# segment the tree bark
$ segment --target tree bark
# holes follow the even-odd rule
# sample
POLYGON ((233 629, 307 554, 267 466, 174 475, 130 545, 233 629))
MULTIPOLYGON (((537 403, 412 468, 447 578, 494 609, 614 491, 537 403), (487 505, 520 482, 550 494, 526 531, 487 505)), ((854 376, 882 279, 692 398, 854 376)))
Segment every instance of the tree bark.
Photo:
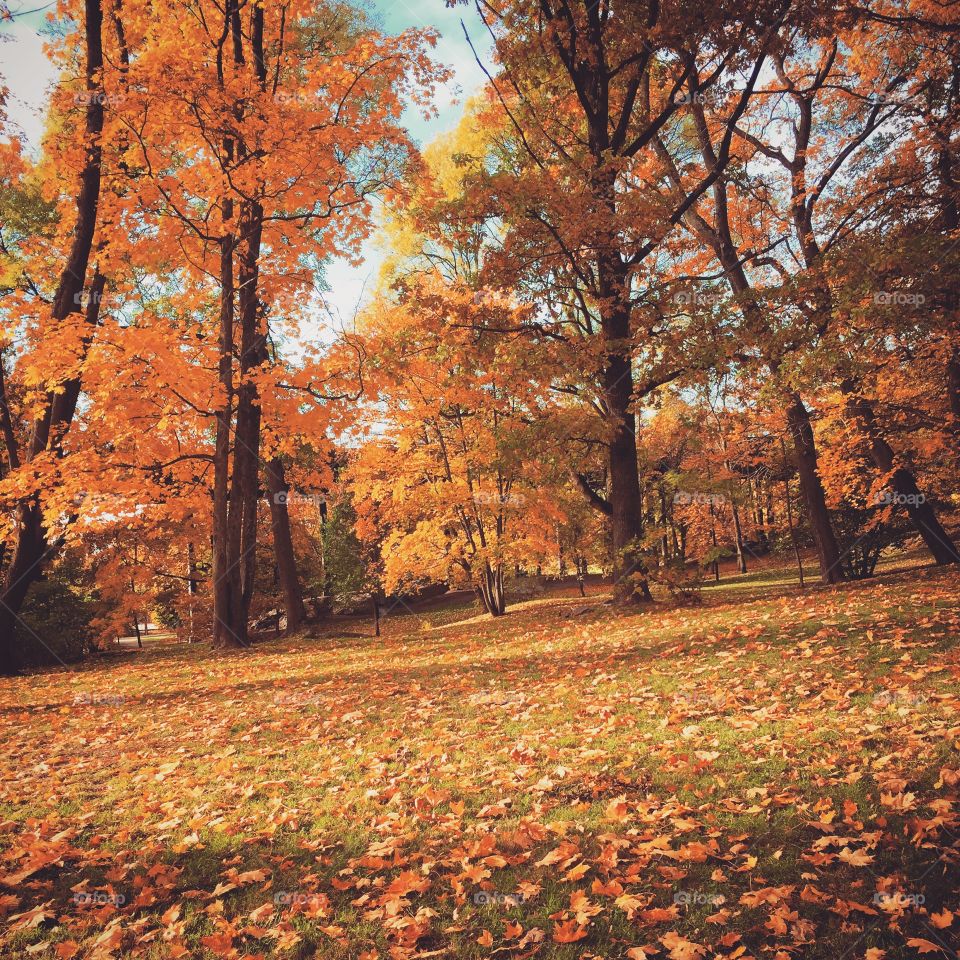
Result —
POLYGON ((603 322, 603 334, 606 353, 603 375, 604 397, 612 433, 609 443, 609 460, 611 523, 612 528, 614 596, 621 604, 652 600, 641 550, 643 531, 636 437, 635 416, 631 408, 633 397, 633 380, 630 347, 629 308, 624 306, 617 310, 611 310, 603 322))
POLYGON ((306 610, 293 546, 287 501, 288 486, 285 478, 283 464, 279 457, 273 457, 267 464, 265 470, 269 495, 275 557, 287 615, 287 630, 293 630, 306 620, 306 610))
POLYGON ((841 555, 831 522, 824 489, 818 471, 818 460, 813 429, 809 413, 799 393, 794 393, 787 408, 787 419, 794 446, 794 461, 797 468, 818 558, 822 583, 828 584, 840 583, 844 578, 841 563, 841 555))
POLYGON ((480 584, 481 597, 486 610, 493 618, 505 614, 505 597, 503 583, 503 566, 498 564, 494 568, 485 563, 480 584))
POLYGON ((894 451, 883 435, 870 404, 864 397, 856 394, 852 381, 844 381, 840 388, 847 397, 847 413, 860 426, 867 442, 867 450, 872 461, 880 472, 889 476, 894 504, 905 508, 913 525, 918 531, 938 565, 960 563, 960 551, 942 525, 932 506, 920 489, 912 472, 905 465, 897 465, 894 451))
POLYGON ((265 358, 264 335, 260 330, 260 312, 257 294, 259 257, 262 232, 262 208, 255 202, 246 203, 242 223, 242 245, 239 272, 238 299, 240 327, 240 382, 236 390, 237 404, 228 521, 228 559, 238 575, 238 588, 232 591, 231 620, 239 645, 248 643, 247 628, 250 604, 255 586, 261 422, 261 408, 256 386, 251 375, 265 358))
MULTIPOLYGON (((234 321, 233 236, 228 231, 220 242, 220 314, 218 375, 223 394, 222 405, 216 413, 216 432, 214 458, 213 521, 213 543, 214 647, 243 645, 234 625, 234 594, 239 591, 239 573, 232 561, 229 543, 230 455, 233 418, 233 325, 234 321)), ((232 199, 224 201, 223 217, 225 224, 229 224, 233 215, 232 199)))

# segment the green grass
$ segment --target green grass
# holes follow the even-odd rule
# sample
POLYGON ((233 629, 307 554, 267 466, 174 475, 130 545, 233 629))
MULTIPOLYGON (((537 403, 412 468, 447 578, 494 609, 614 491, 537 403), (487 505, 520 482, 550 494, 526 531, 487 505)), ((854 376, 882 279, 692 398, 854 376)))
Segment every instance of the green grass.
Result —
POLYGON ((956 785, 940 771, 957 769, 959 669, 955 645, 960 617, 960 575, 927 569, 904 575, 901 564, 873 582, 798 592, 789 568, 764 570, 706 588, 702 606, 622 612, 576 597, 544 597, 523 603, 495 622, 479 616, 471 600, 388 616, 380 640, 364 635, 365 621, 344 621, 225 656, 203 646, 148 645, 147 650, 0 683, 0 734, 4 742, 0 835, 8 932, 0 947, 3 957, 26 958, 31 944, 76 941, 79 956, 274 956, 278 957, 455 956, 625 957, 633 946, 669 957, 663 937, 673 931, 703 946, 703 956, 857 958, 874 945, 893 958, 918 956, 913 937, 954 949, 954 932, 931 925, 930 913, 957 906, 956 785), (927 903, 899 918, 863 912, 879 889, 922 893, 927 903), (71 902, 71 888, 86 880, 91 891, 109 884, 128 899, 119 909, 91 910, 71 902), (585 937, 568 945, 554 939, 584 897, 600 911, 582 918, 585 937), (518 905, 474 903, 478 890, 514 891, 528 883, 540 892, 518 905), (273 900, 284 891, 324 897, 317 916, 273 900), (120 694, 120 706, 77 705, 77 692, 120 694), (687 893, 724 895, 722 923, 713 904, 674 902, 687 893), (614 881, 639 902, 632 920, 609 891, 614 881), (783 902, 752 904, 751 891, 784 887, 783 902), (387 890, 405 872, 427 887, 395 895, 387 890), (219 884, 256 869, 264 873, 214 892, 219 884), (46 850, 48 860, 21 880, 17 875, 46 850), (44 906, 38 925, 24 928, 25 912, 44 906), (784 932, 774 914, 782 906, 789 918, 784 932))

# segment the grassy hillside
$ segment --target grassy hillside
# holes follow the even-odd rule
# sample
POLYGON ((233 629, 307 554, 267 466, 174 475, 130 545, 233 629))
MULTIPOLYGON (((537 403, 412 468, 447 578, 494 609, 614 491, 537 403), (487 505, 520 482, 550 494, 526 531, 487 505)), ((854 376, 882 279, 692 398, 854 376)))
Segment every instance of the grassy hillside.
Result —
POLYGON ((197 647, 158 644, 66 671, 1 681, 0 896, 4 957, 373 957, 866 958, 957 955, 960 747, 960 573, 926 569, 837 589, 798 590, 775 572, 706 590, 702 607, 644 610, 625 617, 593 598, 547 597, 523 604, 498 621, 475 617, 469 606, 392 613, 379 640, 366 636, 363 621, 225 656, 197 647))

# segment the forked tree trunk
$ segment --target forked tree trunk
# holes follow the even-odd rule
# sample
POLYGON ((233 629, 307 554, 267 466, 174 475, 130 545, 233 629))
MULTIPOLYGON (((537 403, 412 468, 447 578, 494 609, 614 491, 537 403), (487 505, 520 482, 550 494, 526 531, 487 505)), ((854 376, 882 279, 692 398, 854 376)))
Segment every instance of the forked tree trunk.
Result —
MULTIPOLYGON (((801 489, 807 508, 812 534, 819 559, 822 582, 829 584, 843 581, 840 552, 826 503, 826 496, 818 471, 818 454, 809 414, 798 392, 794 392, 788 399, 785 412, 793 444, 793 458, 798 469, 801 489)), ((690 227, 693 233, 710 244, 723 268, 732 291, 741 300, 741 307, 748 329, 757 340, 763 358, 775 377, 781 367, 781 357, 772 354, 764 345, 769 326, 763 310, 758 304, 735 242, 730 224, 726 181, 721 177, 713 188, 715 223, 713 227, 692 213, 690 227)), ((709 168, 715 165, 716 154, 709 135, 709 127, 703 120, 702 107, 694 106, 701 115, 697 130, 702 155, 709 168)))
MULTIPOLYGON (((227 198, 222 206, 226 233, 221 242, 221 268, 220 378, 225 394, 224 408, 218 412, 215 460, 214 526, 214 646, 241 647, 249 644, 248 625, 250 604, 255 586, 259 482, 259 461, 261 413, 257 387, 250 374, 265 358, 265 334, 260 330, 259 263, 264 210, 256 200, 244 199, 239 220, 240 244, 236 244, 230 224, 234 214, 234 200, 227 198), (234 256, 239 251, 237 297, 240 325, 239 384, 233 382, 234 256)), ((254 71, 261 89, 266 82, 263 52, 263 5, 253 7, 251 39, 254 71)), ((245 64, 238 3, 229 0, 224 8, 225 30, 232 38, 234 65, 239 68, 245 64)), ((246 155, 245 145, 227 140, 223 143, 226 159, 246 155)))
POLYGON ((496 617, 503 615, 505 611, 505 597, 503 583, 503 568, 501 564, 492 567, 488 564, 484 564, 480 585, 480 593, 485 609, 491 616, 496 617))

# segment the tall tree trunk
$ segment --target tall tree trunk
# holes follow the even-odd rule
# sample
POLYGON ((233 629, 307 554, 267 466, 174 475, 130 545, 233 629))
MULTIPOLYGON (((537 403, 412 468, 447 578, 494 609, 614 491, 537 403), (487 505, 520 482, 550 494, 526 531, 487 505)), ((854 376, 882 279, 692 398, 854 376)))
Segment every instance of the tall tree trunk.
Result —
POLYGON ((739 509, 734 498, 731 495, 731 510, 734 528, 737 565, 739 573, 744 574, 748 573, 748 568, 745 553, 741 519, 739 509))
POLYGON ((920 489, 912 472, 905 466, 897 465, 894 451, 883 435, 870 404, 865 398, 857 394, 854 384, 849 380, 842 383, 840 388, 847 398, 847 411, 852 420, 858 423, 866 439, 869 456, 879 471, 889 477, 894 496, 894 503, 905 508, 913 525, 920 534, 938 565, 960 563, 960 554, 956 545, 943 527, 932 506, 920 489))
MULTIPOLYGON (((262 235, 263 209, 256 200, 244 199, 239 216, 240 244, 235 243, 229 226, 221 243, 221 379, 226 397, 224 410, 218 416, 215 461, 214 562, 215 574, 215 646, 247 646, 249 610, 255 585, 261 408, 252 372, 266 358, 265 333, 260 331, 259 260, 262 235), (239 252, 237 299, 240 324, 239 384, 233 385, 234 255, 239 252), (230 427, 233 426, 232 463, 230 457, 230 427), (232 404, 235 397, 236 419, 233 425, 232 404)), ((262 90, 265 85, 266 73, 263 52, 263 4, 252 7, 250 40, 253 54, 253 72, 262 90)), ((236 0, 228 0, 224 8, 225 31, 232 39, 234 65, 239 68, 245 65, 239 6, 236 0)), ((226 158, 246 156, 246 145, 228 140, 223 144, 226 158)), ((233 199, 225 199, 223 214, 225 225, 233 219, 233 199)), ((242 119, 242 106, 238 103, 235 110, 238 120, 242 119)))
POLYGON ((658 487, 660 510, 660 524, 662 531, 660 539, 660 544, 662 560, 663 565, 666 566, 671 556, 669 541, 668 536, 669 532, 668 517, 665 492, 662 483, 658 487))
POLYGON ((282 462, 279 457, 273 457, 267 464, 265 470, 269 495, 275 558, 287 615, 287 629, 292 630, 302 624, 307 617, 292 539, 287 501, 288 489, 282 462))
MULTIPOLYGON (((104 118, 104 98, 101 84, 102 58, 102 13, 100 0, 85 0, 85 68, 87 99, 85 124, 86 154, 76 202, 77 218, 67 262, 59 280, 51 312, 54 321, 63 321, 70 313, 78 312, 94 239, 100 197, 102 156, 100 141, 104 118)), ((17 507, 18 525, 13 558, 7 570, 0 599, 0 673, 13 673, 22 665, 22 652, 17 649, 14 632, 19 613, 30 586, 41 576, 48 551, 47 536, 39 503, 33 499, 17 507)), ((58 451, 73 417, 81 388, 78 376, 64 385, 62 391, 48 393, 44 414, 35 424, 26 460, 30 460, 51 447, 58 451)), ((94 327, 99 320, 99 292, 87 300, 87 319, 94 327)))
POLYGON ((228 231, 220 242, 220 312, 218 376, 223 392, 222 406, 216 413, 216 433, 214 457, 213 524, 213 543, 214 647, 239 646, 242 642, 236 631, 234 623, 234 594, 240 590, 239 573, 230 551, 229 520, 231 431, 233 423, 233 333, 234 311, 233 256, 234 240, 228 228, 233 216, 233 202, 228 199, 224 201, 223 218, 228 231))
POLYGON ((612 531, 614 596, 620 603, 652 600, 640 546, 643 531, 636 437, 636 419, 631 407, 633 399, 633 382, 630 342, 629 308, 623 307, 610 312, 602 327, 606 354, 603 372, 604 396, 612 434, 609 444, 609 460, 611 523, 612 531))
POLYGON ((237 406, 228 519, 228 558, 238 572, 239 589, 233 590, 231 620, 238 643, 243 646, 248 642, 247 629, 250 604, 255 586, 261 420, 260 401, 252 374, 265 358, 265 338, 260 329, 260 306, 257 294, 259 272, 258 265, 262 232, 262 208, 256 202, 248 202, 241 217, 242 243, 239 273, 238 298, 241 340, 240 349, 240 382, 236 392, 237 406))
POLYGON ((188 543, 187 569, 188 599, 188 642, 192 643, 195 639, 194 624, 194 614, 195 598, 199 591, 194 544, 191 539, 188 543))
POLYGON ((801 588, 805 587, 803 564, 796 531, 793 520, 792 501, 789 483, 789 477, 784 482, 786 511, 789 530, 797 564, 799 577, 799 581, 801 588))
MULTIPOLYGON (((950 427, 953 437, 955 453, 958 459, 957 463, 960 467, 960 343, 953 350, 947 366, 947 389, 951 422, 950 427)), ((954 334, 955 340, 960 341, 960 332, 954 334)), ((960 330, 960 324, 957 324, 958 330, 960 330)))
POLYGON ((826 584, 839 583, 844 579, 839 548, 833 529, 827 505, 825 492, 818 470, 818 458, 810 415, 799 394, 794 392, 787 408, 787 422, 793 440, 795 464, 797 468, 819 563, 822 582, 826 584))
MULTIPOLYGON (((940 144, 936 164, 940 190, 941 220, 941 232, 951 240, 960 228, 960 185, 953 173, 954 159, 949 130, 936 129, 934 133, 940 144)), ((944 308, 948 333, 954 340, 947 367, 947 392, 955 442, 960 453, 960 317, 958 311, 960 300, 954 278, 945 291, 944 308)), ((960 63, 954 61, 954 78, 956 81, 960 63)))
POLYGON ((320 579, 321 595, 318 603, 313 604, 315 616, 325 616, 330 613, 332 605, 332 579, 328 554, 329 510, 326 495, 320 502, 319 512, 320 516, 320 547, 321 575, 320 579))
POLYGON ((948 392, 950 409, 958 438, 960 438, 960 346, 956 346, 953 351, 948 364, 948 392))

